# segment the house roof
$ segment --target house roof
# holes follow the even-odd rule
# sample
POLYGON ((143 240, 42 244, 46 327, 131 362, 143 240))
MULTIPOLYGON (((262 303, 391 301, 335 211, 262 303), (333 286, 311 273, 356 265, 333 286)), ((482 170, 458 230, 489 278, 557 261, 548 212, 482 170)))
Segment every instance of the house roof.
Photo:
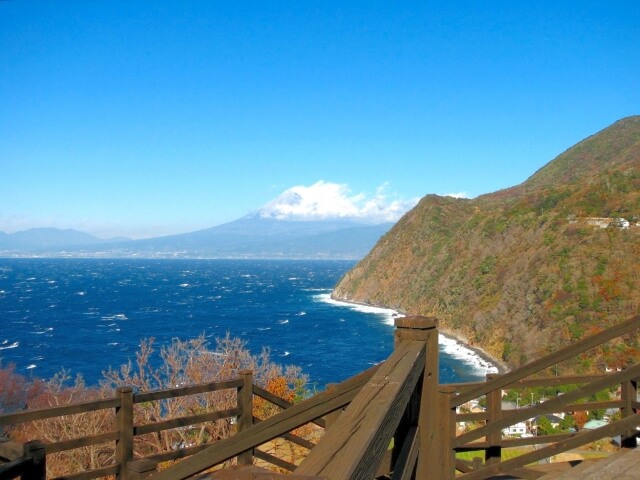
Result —
POLYGON ((546 418, 549 422, 553 424, 556 423, 561 423, 563 419, 561 417, 551 414, 548 414, 544 415, 540 415, 535 417, 534 416, 533 423, 539 423, 539 422, 542 418, 546 418))
POLYGON ((590 421, 586 422, 583 428, 584 429, 592 430, 598 428, 608 425, 609 424, 605 421, 601 420, 588 420, 590 421))

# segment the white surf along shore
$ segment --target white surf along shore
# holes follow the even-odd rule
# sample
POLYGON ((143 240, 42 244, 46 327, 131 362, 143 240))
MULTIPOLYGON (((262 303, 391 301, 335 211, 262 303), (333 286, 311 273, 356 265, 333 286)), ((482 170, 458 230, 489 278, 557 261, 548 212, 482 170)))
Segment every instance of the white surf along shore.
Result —
MULTIPOLYGON (((439 333, 439 350, 467 365, 481 375, 492 373, 497 373, 505 368, 501 365, 496 365, 488 355, 483 355, 479 349, 469 347, 463 342, 451 336, 439 333)), ((336 300, 331 297, 331 293, 323 293, 314 296, 319 301, 343 308, 347 308, 358 311, 378 315, 384 323, 394 327, 394 319, 404 315, 395 310, 367 305, 336 300)))

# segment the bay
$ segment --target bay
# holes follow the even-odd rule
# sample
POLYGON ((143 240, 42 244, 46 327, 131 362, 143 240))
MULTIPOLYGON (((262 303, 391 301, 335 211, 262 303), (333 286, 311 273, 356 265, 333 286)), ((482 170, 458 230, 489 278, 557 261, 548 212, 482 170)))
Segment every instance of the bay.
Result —
MULTIPOLYGON (((15 364, 17 373, 47 379, 64 368, 73 375, 81 374, 89 385, 96 384, 107 367, 117 367, 133 359, 142 339, 154 337, 157 345, 169 343, 173 338, 188 339, 204 334, 211 342, 228 334, 244 339, 253 354, 268 347, 273 360, 284 365, 297 365, 309 376, 312 387, 321 390, 328 383, 339 382, 385 359, 393 349, 393 311, 330 301, 330 290, 356 262, 350 261, 229 260, 63 259, 0 259, 0 366, 15 364)), ((461 347, 448 341, 440 347, 440 382, 445 383, 480 380, 488 371, 472 356, 455 354, 461 347)))

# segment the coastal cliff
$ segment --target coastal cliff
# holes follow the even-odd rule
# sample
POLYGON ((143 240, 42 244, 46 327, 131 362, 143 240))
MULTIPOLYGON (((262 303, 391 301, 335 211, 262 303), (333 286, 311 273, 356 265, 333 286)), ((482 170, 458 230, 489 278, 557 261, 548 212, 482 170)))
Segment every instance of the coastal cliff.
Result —
MULTIPOLYGON (((390 230, 363 259, 336 286, 333 295, 336 299, 389 307, 406 313, 438 316, 442 330, 481 348, 512 367, 522 364, 640 312, 640 115, 623 119, 572 147, 547 164, 522 184, 470 200, 427 195, 390 230)), ((638 336, 603 349, 564 368, 573 371, 592 371, 623 366, 640 355, 638 336)))

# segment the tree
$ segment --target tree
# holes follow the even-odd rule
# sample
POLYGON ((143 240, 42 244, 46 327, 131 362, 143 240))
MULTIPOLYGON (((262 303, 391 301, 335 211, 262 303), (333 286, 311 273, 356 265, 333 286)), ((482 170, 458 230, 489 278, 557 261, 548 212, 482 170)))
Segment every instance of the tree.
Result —
MULTIPOLYGON (((227 335, 216 340, 213 349, 203 335, 191 340, 175 340, 156 351, 153 338, 142 341, 134 363, 130 361, 117 369, 103 371, 104 378, 98 387, 88 388, 80 375, 73 382, 68 372, 62 371, 48 381, 31 383, 14 372, 12 367, 0 371, 0 398, 3 413, 28 408, 43 408, 113 397, 118 386, 130 386, 137 392, 169 389, 236 378, 240 370, 252 370, 255 383, 290 402, 305 396, 307 379, 298 367, 283 367, 271 361, 268 348, 255 355, 246 348, 246 341, 227 335)), ((113 408, 23 423, 12 428, 10 433, 15 440, 23 442, 36 439, 51 443, 107 433, 114 430, 115 414, 113 408)), ((236 389, 228 389, 208 393, 176 397, 134 405, 134 425, 143 425, 180 417, 235 408, 237 404, 236 389)), ((217 441, 233 434, 236 428, 229 417, 221 420, 207 422, 134 437, 134 457, 140 457, 217 441)), ((114 442, 101 444, 64 451, 47 456, 47 476, 61 477, 114 464, 114 442)), ((280 410, 263 403, 259 416, 265 418, 280 410)))

